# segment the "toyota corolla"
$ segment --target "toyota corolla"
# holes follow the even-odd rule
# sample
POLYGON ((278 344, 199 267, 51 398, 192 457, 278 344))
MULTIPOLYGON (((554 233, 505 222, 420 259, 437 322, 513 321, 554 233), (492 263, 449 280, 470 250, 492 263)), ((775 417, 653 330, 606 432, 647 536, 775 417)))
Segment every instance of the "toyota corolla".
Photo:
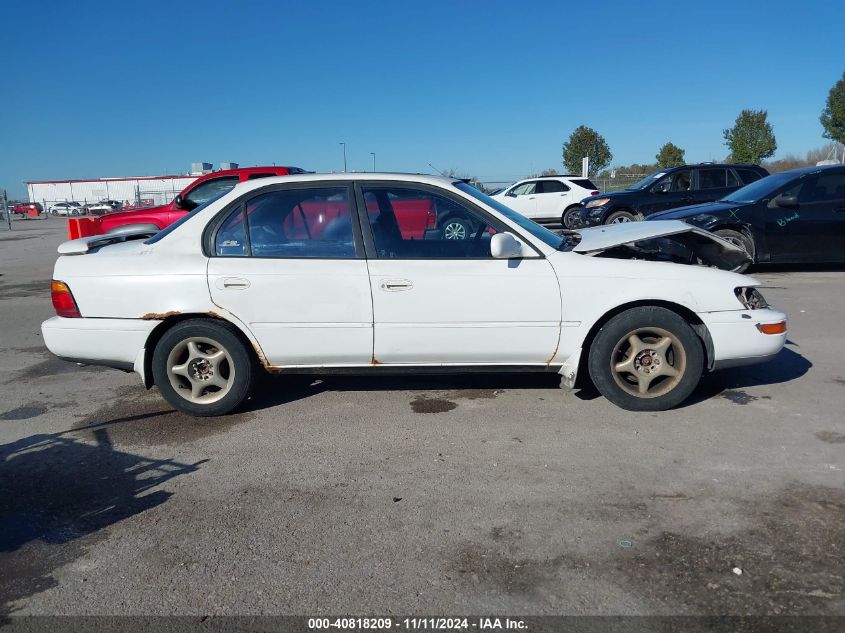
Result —
POLYGON ((768 360, 782 350, 786 335, 786 315, 768 306, 752 278, 729 272, 747 254, 736 246, 680 221, 634 223, 559 234, 546 230, 464 182, 440 177, 387 174, 307 174, 243 182, 153 235, 147 227, 127 227, 107 235, 80 238, 60 245, 51 288, 57 315, 41 325, 45 343, 54 354, 68 360, 136 371, 147 388, 155 385, 171 406, 197 416, 222 415, 243 404, 260 373, 427 371, 558 371, 566 387, 588 377, 608 400, 629 410, 662 410, 679 405, 691 394, 705 371, 768 360), (460 239, 446 233, 435 210, 446 206, 473 229, 460 239), (427 218, 413 231, 407 214, 427 218))

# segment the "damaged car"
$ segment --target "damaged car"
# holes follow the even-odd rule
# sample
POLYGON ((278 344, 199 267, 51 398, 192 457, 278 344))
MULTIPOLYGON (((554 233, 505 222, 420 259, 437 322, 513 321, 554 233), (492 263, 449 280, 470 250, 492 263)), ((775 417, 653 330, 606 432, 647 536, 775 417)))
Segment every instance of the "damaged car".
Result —
POLYGON ((147 388, 155 385, 172 407, 196 416, 223 415, 244 404, 261 373, 538 371, 560 373, 563 385, 572 388, 579 379, 590 380, 609 401, 628 410, 651 411, 677 407, 689 397, 705 371, 768 360, 780 352, 786 337, 786 315, 766 304, 756 279, 725 271, 746 255, 736 246, 680 221, 639 223, 557 234, 540 226, 459 179, 421 175, 307 174, 245 182, 202 204, 162 231, 142 226, 62 243, 54 271, 51 294, 57 315, 41 324, 45 343, 54 354, 68 360, 135 371, 147 388), (445 206, 471 229, 463 239, 453 239, 435 217, 419 231, 403 230, 403 213, 445 206))

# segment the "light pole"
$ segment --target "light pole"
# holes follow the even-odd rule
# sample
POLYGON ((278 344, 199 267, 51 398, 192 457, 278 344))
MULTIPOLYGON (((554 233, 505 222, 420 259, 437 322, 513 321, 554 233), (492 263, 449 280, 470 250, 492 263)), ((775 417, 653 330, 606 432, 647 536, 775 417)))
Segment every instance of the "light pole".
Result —
POLYGON ((343 148, 343 172, 345 173, 347 170, 346 148, 346 144, 345 142, 341 142, 339 143, 343 148))
POLYGON ((376 170, 375 153, 376 152, 370 152, 370 154, 372 157, 373 168, 373 172, 377 171, 376 170))

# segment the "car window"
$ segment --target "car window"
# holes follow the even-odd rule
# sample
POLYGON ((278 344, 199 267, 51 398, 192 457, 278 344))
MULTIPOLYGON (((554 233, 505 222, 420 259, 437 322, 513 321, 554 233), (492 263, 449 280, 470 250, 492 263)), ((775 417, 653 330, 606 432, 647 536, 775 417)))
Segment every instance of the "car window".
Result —
POLYGON ((560 193, 569 191, 569 187, 558 181, 554 180, 547 180, 538 182, 538 193, 560 193))
POLYGON ((675 192, 687 191, 691 189, 692 175, 691 170, 680 170, 667 175, 657 182, 652 191, 675 192))
POLYGON ((238 182, 238 176, 231 176, 212 179, 204 182, 198 185, 185 195, 184 199, 189 202, 189 206, 193 206, 202 204, 215 197, 232 189, 238 182))
POLYGON ((733 170, 729 169, 727 171, 727 187, 737 188, 743 185, 742 184, 733 170))
POLYGON ((799 198, 800 202, 824 202, 845 199, 845 173, 823 173, 818 176, 813 184, 811 182, 799 198))
POLYGON ((253 257, 282 258, 352 258, 356 257, 350 204, 347 187, 297 189, 274 191, 259 195, 247 201, 245 209, 247 221, 249 252, 253 257))
POLYGON ((246 228, 244 220, 243 206, 239 206, 224 222, 220 227, 215 238, 215 254, 219 256, 233 256, 242 257, 248 255, 248 247, 246 239, 246 228))
POLYGON ((737 169, 736 171, 741 179, 745 184, 749 184, 758 180, 762 178, 761 174, 753 170, 749 169, 737 169))
POLYGON ((377 255, 381 258, 422 259, 441 259, 490 258, 490 238, 497 232, 504 230, 502 225, 462 203, 426 190, 409 187, 363 187, 363 193, 377 255))
POLYGON ((592 190, 596 190, 597 188, 593 182, 588 179, 583 178, 579 179, 572 179, 571 182, 575 185, 583 188, 592 190))
POLYGON ((252 180, 256 179, 276 176, 278 174, 270 173, 253 173, 248 176, 248 180, 252 180))
POLYGON ((536 193, 536 182, 528 182, 518 186, 511 191, 512 195, 530 195, 536 193))
POLYGON ((711 168, 707 169, 699 169, 699 189, 703 190, 707 189, 724 188, 727 186, 727 182, 726 178, 727 170, 723 168, 711 168))

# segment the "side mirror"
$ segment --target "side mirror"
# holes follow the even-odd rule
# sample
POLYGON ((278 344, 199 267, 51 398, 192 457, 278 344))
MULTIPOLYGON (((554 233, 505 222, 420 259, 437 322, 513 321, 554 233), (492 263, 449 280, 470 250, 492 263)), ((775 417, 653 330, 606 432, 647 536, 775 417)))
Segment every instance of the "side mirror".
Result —
POLYGON ((510 190, 512 191, 508 191, 505 195, 507 197, 516 197, 517 194, 513 191, 515 190, 510 190))
POLYGON ((182 209, 183 207, 183 198, 181 194, 177 194, 174 199, 174 207, 177 209, 182 209))
POLYGON ((490 245, 492 257, 498 259, 509 259, 522 257, 522 244, 514 235, 508 232, 494 234, 491 239, 490 245))
POLYGON ((775 198, 774 202, 776 206, 783 208, 797 208, 799 205, 797 197, 798 196, 781 194, 775 198))

